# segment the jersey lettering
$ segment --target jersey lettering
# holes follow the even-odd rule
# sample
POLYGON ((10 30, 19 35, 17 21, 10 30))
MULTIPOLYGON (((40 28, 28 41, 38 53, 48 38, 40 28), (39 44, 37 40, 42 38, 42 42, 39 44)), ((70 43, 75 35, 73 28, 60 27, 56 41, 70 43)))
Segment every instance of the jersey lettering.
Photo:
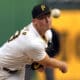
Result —
POLYGON ((20 31, 15 31, 17 32, 13 35, 12 35, 8 41, 9 42, 15 39, 20 35, 20 31))

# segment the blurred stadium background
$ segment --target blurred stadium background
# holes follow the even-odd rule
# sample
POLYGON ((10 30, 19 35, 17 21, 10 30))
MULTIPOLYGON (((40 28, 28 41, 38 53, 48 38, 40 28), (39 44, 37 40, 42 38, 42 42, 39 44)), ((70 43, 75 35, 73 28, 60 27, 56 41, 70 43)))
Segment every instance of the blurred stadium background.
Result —
MULTIPOLYGON (((61 43, 60 55, 57 57, 58 59, 66 61, 68 65, 68 73, 64 74, 60 72, 61 71, 55 69, 54 74, 54 80, 80 80, 80 0, 28 0, 30 1, 26 0, 0 0, 0 45, 2 45, 15 31, 22 28, 26 25, 31 22, 31 11, 33 6, 39 3, 43 3, 43 2, 49 6, 49 7, 53 9, 54 8, 59 8, 61 10, 61 14, 59 18, 52 18, 52 24, 53 28, 54 28, 59 31, 59 32, 61 36, 60 41, 61 41, 60 45, 61 43)), ((44 71, 43 73, 40 72, 36 72, 36 75, 38 75, 33 77, 37 77, 33 79, 37 80, 46 80, 44 71)))

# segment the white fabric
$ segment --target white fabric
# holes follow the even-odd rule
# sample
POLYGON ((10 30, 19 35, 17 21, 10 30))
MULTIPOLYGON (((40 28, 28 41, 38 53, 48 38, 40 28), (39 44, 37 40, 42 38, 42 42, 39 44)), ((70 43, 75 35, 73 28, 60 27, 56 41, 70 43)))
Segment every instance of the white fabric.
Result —
MULTIPOLYGON (((15 39, 8 42, 8 40, 2 47, 1 45, 0 52, 0 66, 2 67, 6 66, 5 67, 12 69, 17 69, 22 70, 23 68, 26 64, 30 64, 34 61, 39 61, 43 59, 44 59, 44 58, 46 55, 45 49, 47 46, 47 44, 41 37, 33 26, 32 22, 31 24, 27 25, 29 26, 23 27, 25 28, 21 30, 19 35, 15 39)), ((4 79, 5 80, 19 80, 23 80, 23 77, 20 77, 22 73, 23 76, 22 72, 17 75, 19 76, 16 76, 16 79, 15 78, 15 76, 9 76, 8 79, 4 79), (13 79, 10 79, 11 78, 13 79)), ((12 37, 9 39, 12 39, 13 35, 12 37)), ((17 32, 15 35, 18 34, 17 32)), ((2 75, 1 72, 0 75, 2 75)), ((4 73, 3 76, 5 76, 4 73)), ((0 79, 1 80, 3 80, 3 79, 0 79)))
POLYGON ((52 39, 52 34, 51 30, 47 30, 45 34, 45 37, 48 43, 49 40, 49 42, 53 42, 51 41, 52 39))

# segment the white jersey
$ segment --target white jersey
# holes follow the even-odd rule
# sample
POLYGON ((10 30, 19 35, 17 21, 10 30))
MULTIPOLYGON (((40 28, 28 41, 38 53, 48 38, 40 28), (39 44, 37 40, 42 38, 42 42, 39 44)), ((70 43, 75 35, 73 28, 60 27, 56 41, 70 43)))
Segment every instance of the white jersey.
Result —
POLYGON ((20 31, 18 31, 15 33, 16 34, 12 36, 0 49, 0 66, 4 66, 10 68, 18 68, 27 64, 30 64, 34 61, 39 61, 43 59, 44 59, 44 58, 46 55, 45 48, 47 47, 47 43, 43 40, 35 28, 34 28, 32 23, 30 24, 20 31))

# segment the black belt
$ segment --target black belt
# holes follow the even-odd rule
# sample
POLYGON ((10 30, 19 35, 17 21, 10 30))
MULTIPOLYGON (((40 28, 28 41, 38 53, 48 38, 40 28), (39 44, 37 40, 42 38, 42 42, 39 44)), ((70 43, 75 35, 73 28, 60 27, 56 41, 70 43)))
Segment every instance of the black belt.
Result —
POLYGON ((3 67, 3 70, 6 71, 11 74, 14 74, 18 72, 18 70, 11 70, 5 67, 3 67))

